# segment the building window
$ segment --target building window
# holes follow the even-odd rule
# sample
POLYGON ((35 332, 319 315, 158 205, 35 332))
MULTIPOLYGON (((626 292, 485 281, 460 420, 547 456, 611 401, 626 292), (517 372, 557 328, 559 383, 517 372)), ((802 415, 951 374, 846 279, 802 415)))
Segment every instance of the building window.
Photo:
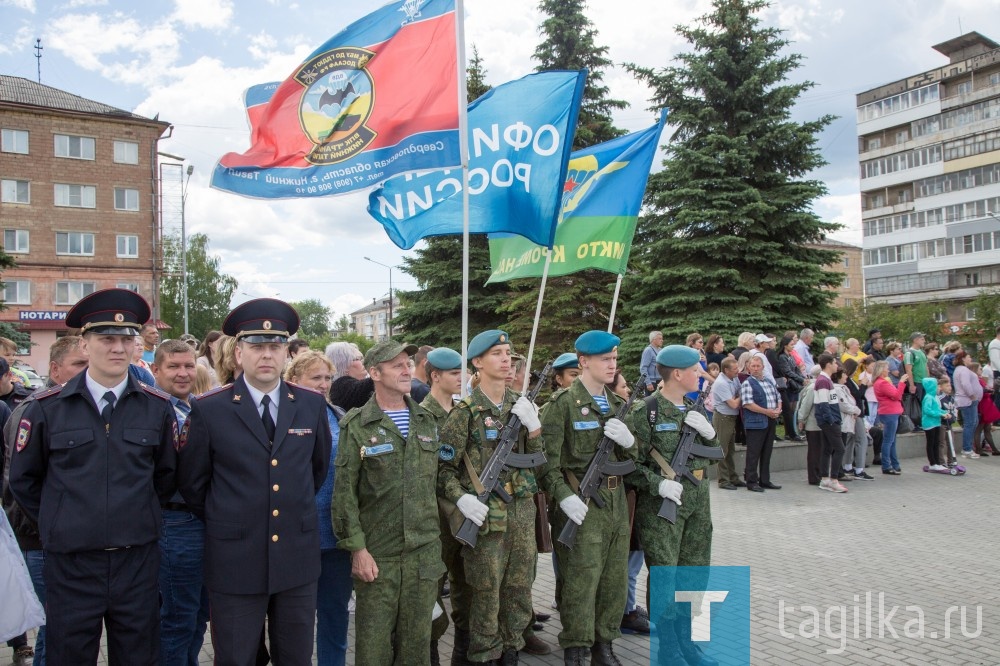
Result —
POLYGON ((843 302, 844 307, 851 307, 853 304, 853 299, 849 298, 845 298, 844 297, 843 302))
POLYGON ((138 236, 132 235, 117 235, 117 256, 120 258, 138 258, 138 236))
POLYGON ((81 232, 57 232, 56 237, 56 252, 60 255, 75 255, 92 256, 94 253, 94 234, 81 232))
POLYGON ((899 145, 904 143, 909 140, 909 135, 908 131, 904 129, 905 130, 898 130, 895 135, 895 144, 899 145))
POLYGON ((946 313, 942 311, 934 312, 934 321, 937 323, 944 323, 946 320, 946 313))
POLYGON ((135 211, 139 211, 139 190, 123 188, 114 188, 114 206, 116 210, 135 211))
POLYGON ((1000 85, 1000 72, 996 72, 990 74, 989 78, 990 86, 995 86, 1000 85))
POLYGON ((55 205, 69 207, 96 208, 96 187, 92 186, 61 184, 58 183, 54 185, 55 193, 55 205))
POLYGON ((843 265, 845 268, 849 268, 850 264, 850 262, 849 257, 845 256, 843 260, 843 265))
POLYGON ((966 321, 972 321, 976 320, 976 308, 966 308, 965 313, 965 317, 966 321))
POLYGON ((842 282, 842 288, 847 289, 851 288, 851 282, 850 277, 845 277, 842 282))
POLYGON ((134 292, 139 293, 139 283, 117 283, 116 288, 129 290, 134 292))
POLYGON ((95 160, 95 138, 88 137, 54 134, 55 150, 55 156, 59 157, 91 160, 95 160))
POLYGON ((967 286, 976 286, 980 284, 980 274, 977 272, 964 272, 965 284, 967 286))
POLYGON ((0 151, 12 153, 29 154, 29 131, 9 129, 5 129, 0 130, 0 151))
POLYGON ((966 81, 961 83, 957 85, 956 93, 959 95, 963 95, 968 94, 972 92, 972 81, 966 81))
POLYGON ((139 144, 135 142, 123 141, 114 141, 114 155, 113 159, 115 163, 128 164, 138 164, 138 152, 139 144))
POLYGON ((4 250, 8 253, 14 253, 25 254, 29 252, 29 231, 21 229, 4 229, 4 250))
POLYGON ((56 283, 55 305, 73 305, 83 297, 94 292, 96 288, 95 282, 81 282, 65 281, 56 283))
POLYGON ((0 182, 0 201, 5 203, 30 204, 30 182, 25 180, 11 180, 5 179, 0 182))
POLYGON ((867 149, 869 151, 881 148, 881 137, 872 137, 867 140, 867 149))
POLYGON ((31 303, 30 298, 30 282, 26 280, 4 280, 3 301, 9 305, 28 305, 31 303))

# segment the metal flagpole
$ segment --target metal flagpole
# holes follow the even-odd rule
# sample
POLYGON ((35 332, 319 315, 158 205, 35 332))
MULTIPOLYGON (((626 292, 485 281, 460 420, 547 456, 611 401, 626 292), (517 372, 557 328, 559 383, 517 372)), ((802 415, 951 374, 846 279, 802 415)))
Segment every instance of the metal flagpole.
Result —
POLYGON ((459 131, 459 142, 462 171, 463 243, 462 268, 462 318, 461 349, 462 359, 460 396, 467 396, 467 370, 469 281, 469 263, 470 259, 469 240, 469 153, 467 129, 467 91, 464 30, 464 0, 456 0, 456 30, 458 77, 459 131))
POLYGON ((612 333, 615 317, 618 299, 623 278, 623 274, 618 274, 610 314, 609 316, 608 333, 612 333))
POLYGON ((547 249, 546 261, 543 270, 533 325, 526 362, 526 369, 521 393, 526 394, 529 386, 533 353, 540 318, 540 314, 550 265, 552 256, 552 248, 547 249))

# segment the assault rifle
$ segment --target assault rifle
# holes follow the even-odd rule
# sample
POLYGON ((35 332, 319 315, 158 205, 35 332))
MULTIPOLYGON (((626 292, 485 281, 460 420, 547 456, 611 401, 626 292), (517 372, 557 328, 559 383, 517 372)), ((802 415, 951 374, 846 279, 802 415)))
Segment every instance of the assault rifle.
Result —
MULTIPOLYGON (((505 504, 511 502, 513 498, 499 481, 501 474, 510 468, 529 469, 545 463, 546 459, 543 452, 524 454, 514 452, 522 422, 515 414, 511 413, 506 424, 502 426, 500 439, 495 449, 480 473, 480 479, 483 490, 477 496, 479 501, 486 505, 491 493, 495 493, 505 504)), ((455 538, 463 544, 475 549, 479 528, 471 519, 466 518, 459 529, 455 534, 455 538)), ((552 362, 548 362, 542 370, 533 389, 529 391, 526 397, 533 403, 552 372, 552 362)))
MULTIPOLYGON (((605 434, 598 445, 597 450, 588 467, 576 493, 586 504, 591 498, 599 508, 604 508, 605 503, 598 493, 607 476, 623 476, 635 470, 634 461, 630 459, 618 462, 608 461, 616 442, 605 434)), ((620 420, 624 420, 630 410, 635 399, 646 384, 644 373, 635 384, 628 399, 614 416, 620 420)), ((574 521, 568 519, 558 538, 559 542, 572 550, 579 527, 574 521)))
MULTIPOLYGON (((669 478, 673 480, 684 477, 697 487, 702 480, 695 476, 689 466, 691 457, 698 457, 713 460, 721 460, 724 456, 721 447, 709 447, 696 443, 697 432, 690 426, 684 423, 678 445, 669 467, 664 470, 669 478)), ((677 505, 671 500, 664 497, 657 515, 673 524, 677 521, 677 505)), ((692 410, 703 412, 705 394, 702 392, 692 410)), ((648 413, 651 426, 655 424, 655 410, 648 413)))

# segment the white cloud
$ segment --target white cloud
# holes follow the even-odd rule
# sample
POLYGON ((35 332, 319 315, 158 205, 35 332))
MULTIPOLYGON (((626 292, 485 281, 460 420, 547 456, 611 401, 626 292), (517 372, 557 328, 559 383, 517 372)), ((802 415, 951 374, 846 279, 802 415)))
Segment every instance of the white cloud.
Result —
POLYGON ((94 7, 107 6, 109 0, 69 0, 66 6, 68 8, 94 7))
POLYGON ((254 59, 260 61, 266 61, 275 57, 279 57, 283 54, 277 50, 278 43, 276 39, 268 33, 262 31, 257 34, 250 37, 249 44, 247 49, 254 59))
POLYGON ((36 8, 35 0, 0 0, 0 6, 9 6, 30 12, 35 14, 36 8))
POLYGON ((171 18, 180 22, 188 27, 212 29, 222 29, 228 26, 233 15, 233 4, 231 0, 175 0, 175 11, 171 18))

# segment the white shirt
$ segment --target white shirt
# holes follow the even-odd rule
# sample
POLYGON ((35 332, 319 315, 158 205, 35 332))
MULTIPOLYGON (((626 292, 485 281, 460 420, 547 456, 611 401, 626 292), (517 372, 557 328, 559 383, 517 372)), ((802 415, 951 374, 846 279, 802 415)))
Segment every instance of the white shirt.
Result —
POLYGON ((116 404, 120 399, 127 385, 128 379, 128 374, 126 373, 125 377, 120 383, 113 387, 106 387, 100 384, 92 378, 88 370, 85 377, 86 386, 97 406, 98 412, 101 412, 108 403, 103 396, 110 390, 115 394, 116 404))
MULTIPOLYGON (((270 411, 273 422, 277 423, 278 407, 281 385, 280 380, 273 390, 267 393, 270 398, 270 411)), ((245 381, 248 390, 255 405, 259 416, 263 417, 263 410, 262 401, 265 394, 251 385, 250 383, 245 381)))

